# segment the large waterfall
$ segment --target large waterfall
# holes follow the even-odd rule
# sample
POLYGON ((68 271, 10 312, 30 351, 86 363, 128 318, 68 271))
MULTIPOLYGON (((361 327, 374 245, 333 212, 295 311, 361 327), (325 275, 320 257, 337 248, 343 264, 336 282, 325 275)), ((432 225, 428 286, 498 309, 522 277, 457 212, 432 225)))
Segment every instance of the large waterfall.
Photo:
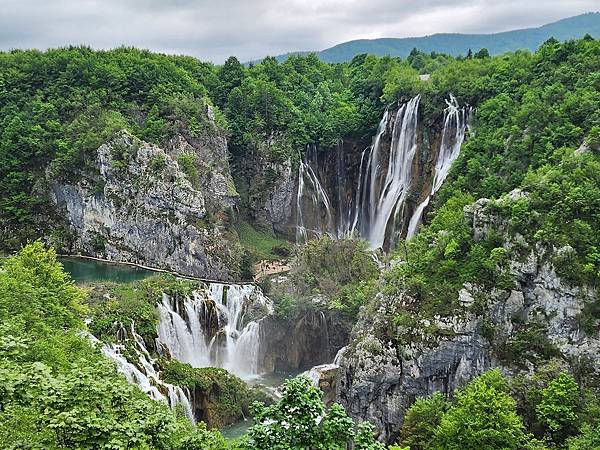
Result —
POLYGON ((159 350, 164 346, 172 357, 195 367, 222 367, 243 378, 254 376, 260 373, 259 361, 260 339, 260 319, 272 311, 271 302, 254 285, 226 285, 212 282, 207 289, 195 291, 192 296, 179 300, 171 298, 165 294, 158 306, 161 318, 158 327, 158 339, 157 346, 159 350), (253 318, 248 317, 252 312, 253 318))
POLYGON ((430 130, 429 143, 439 143, 439 149, 429 149, 437 155, 430 180, 418 180, 419 172, 412 172, 423 158, 420 147, 418 123, 420 95, 400 105, 395 113, 386 108, 370 146, 361 152, 359 162, 357 153, 350 155, 344 153, 343 141, 339 143, 335 151, 321 151, 314 145, 309 145, 300 165, 297 196, 297 241, 302 243, 308 238, 327 234, 335 238, 358 235, 368 240, 372 248, 392 249, 403 233, 410 237, 416 232, 424 211, 432 197, 441 187, 460 151, 472 112, 471 107, 460 107, 455 97, 450 95, 444 114, 444 121, 439 141, 435 137, 436 130, 430 130), (423 198, 424 192, 415 192, 422 184, 428 191, 423 199, 416 207, 414 198, 423 198))
POLYGON ((432 196, 440 189, 448 174, 453 163, 458 156, 468 128, 473 110, 469 105, 460 109, 457 99, 450 93, 450 100, 446 100, 447 107, 444 111, 444 123, 441 140, 430 191, 426 198, 417 206, 410 220, 407 232, 407 239, 410 239, 416 232, 417 228, 421 221, 423 212, 428 205, 432 196))
MULTIPOLYGON (((417 147, 417 119, 420 96, 416 96, 397 110, 392 133, 392 138, 386 171, 384 167, 381 146, 381 131, 375 138, 370 155, 368 165, 368 175, 363 182, 368 184, 367 200, 368 214, 364 219, 362 226, 365 231, 365 235, 373 248, 383 247, 386 235, 393 239, 393 235, 396 231, 395 222, 399 215, 404 215, 403 207, 409 192, 411 181, 412 166, 417 147)), ((388 123, 380 124, 380 128, 386 127, 388 123)))

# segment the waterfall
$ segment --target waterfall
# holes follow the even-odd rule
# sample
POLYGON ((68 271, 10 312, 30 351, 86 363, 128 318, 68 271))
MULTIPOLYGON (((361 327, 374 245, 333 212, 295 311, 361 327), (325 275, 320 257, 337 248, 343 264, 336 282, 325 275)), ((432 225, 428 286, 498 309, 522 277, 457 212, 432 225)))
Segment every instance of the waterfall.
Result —
POLYGON ((417 206, 410 220, 407 233, 407 239, 413 237, 421 220, 423 212, 428 205, 432 196, 440 189, 448 174, 453 163, 458 156, 467 131, 472 113, 472 107, 467 107, 459 108, 457 99, 450 93, 450 99, 446 101, 447 107, 444 111, 444 123, 441 140, 430 191, 426 198, 417 206))
POLYGON ((383 247, 386 240, 386 235, 390 236, 395 230, 390 230, 390 220, 395 219, 398 214, 402 214, 404 203, 409 192, 412 172, 412 166, 417 147, 417 119, 420 96, 418 95, 400 107, 397 112, 392 132, 392 139, 387 167, 387 171, 382 183, 378 182, 382 175, 381 152, 381 137, 387 126, 387 111, 384 115, 385 123, 382 119, 377 135, 374 140, 369 163, 370 177, 370 186, 368 204, 369 210, 367 238, 373 248, 383 247))
POLYGON ((296 242, 301 243, 306 241, 309 233, 315 236, 319 237, 326 233, 335 234, 331 204, 329 197, 322 185, 319 178, 317 149, 315 145, 307 145, 306 157, 300 161, 298 180, 297 203, 297 215, 296 242), (305 221, 305 211, 308 207, 314 222, 308 230, 305 221), (308 202, 306 207, 304 202, 308 202))
POLYGON ((458 155, 470 122, 472 108, 460 106, 452 94, 446 102, 440 146, 427 195, 411 214, 407 201, 413 192, 413 167, 416 158, 418 142, 418 112, 421 99, 419 95, 400 105, 395 113, 386 108, 370 146, 361 152, 359 167, 348 164, 348 156, 344 152, 344 143, 340 140, 334 152, 318 152, 316 145, 309 145, 299 167, 297 199, 297 222, 296 241, 301 244, 311 237, 319 237, 325 234, 338 238, 359 235, 367 240, 372 248, 392 249, 402 233, 406 228, 408 239, 414 235, 421 221, 422 216, 432 197, 441 187, 458 155), (354 186, 349 184, 349 175, 355 174, 358 180, 354 186))
MULTIPOLYGON (((144 392, 154 400, 167 402, 172 408, 177 405, 181 405, 187 418, 193 423, 195 423, 195 419, 189 393, 186 389, 161 381, 160 374, 155 367, 155 361, 151 357, 140 335, 136 333, 133 321, 131 324, 131 333, 134 339, 133 349, 138 358, 138 365, 136 365, 126 359, 122 353, 123 345, 118 343, 113 344, 103 343, 89 333, 85 333, 86 337, 96 345, 102 345, 101 350, 104 355, 116 363, 117 370, 124 375, 128 382, 135 384, 144 392)), ((126 333, 119 332, 123 337, 126 333)), ((122 327, 119 328, 124 331, 122 327)))
POLYGON ((363 186, 363 178, 365 169, 363 168, 365 160, 365 156, 369 149, 370 148, 365 148, 361 154, 359 169, 358 181, 355 195, 354 206, 354 211, 352 223, 349 234, 351 236, 355 234, 358 230, 358 225, 362 210, 363 201, 363 197, 366 195, 363 186))
POLYGON ((197 290, 193 295, 178 302, 165 294, 159 306, 160 321, 157 327, 158 339, 157 348, 166 347, 172 357, 195 367, 222 367, 243 378, 254 376, 260 373, 259 361, 260 341, 260 320, 250 320, 245 323, 245 314, 252 308, 262 308, 263 316, 272 312, 272 305, 259 289, 251 285, 225 285, 213 282, 206 290, 197 290))

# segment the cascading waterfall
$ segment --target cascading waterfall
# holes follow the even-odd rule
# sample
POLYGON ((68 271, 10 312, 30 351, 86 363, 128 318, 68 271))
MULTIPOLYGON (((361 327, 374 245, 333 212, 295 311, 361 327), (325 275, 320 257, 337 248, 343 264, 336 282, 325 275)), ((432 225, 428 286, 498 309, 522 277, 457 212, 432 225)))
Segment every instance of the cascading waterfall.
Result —
MULTIPOLYGON (((124 375, 128 382, 135 384, 144 392, 154 400, 167 402, 171 408, 181 404, 186 415, 191 422, 195 424, 195 419, 189 393, 186 389, 161 381, 160 374, 155 367, 155 362, 151 357, 147 349, 141 336, 136 333, 133 321, 130 329, 133 340, 133 349, 138 358, 138 366, 127 360, 122 353, 122 345, 117 343, 114 344, 102 343, 95 337, 87 332, 86 335, 95 345, 102 345, 101 350, 104 355, 115 362, 117 366, 117 370, 124 375)), ((125 330, 121 327, 120 336, 126 336, 125 330)))
POLYGON ((158 348, 165 346, 172 357, 195 367, 206 367, 211 366, 222 367, 241 377, 246 378, 258 375, 260 371, 259 363, 260 339, 260 320, 252 320, 245 322, 244 317, 249 308, 262 307, 266 313, 272 312, 272 305, 259 289, 251 285, 225 285, 213 282, 208 289, 194 292, 193 296, 178 302, 165 295, 158 306, 161 318, 157 328, 158 336, 158 348))
POLYGON ((409 222, 407 233, 407 239, 413 237, 421 221, 422 215, 424 210, 428 205, 432 196, 439 190, 449 173, 451 166, 458 156, 468 128, 473 111, 472 107, 468 106, 460 108, 457 99, 450 93, 450 99, 446 101, 447 107, 444 111, 444 123, 440 146, 434 171, 434 175, 430 191, 426 198, 416 208, 409 222))
POLYGON ((387 111, 379 126, 378 132, 374 140, 368 163, 368 178, 369 188, 367 192, 368 221, 363 224, 364 234, 373 248, 383 247, 386 240, 386 233, 390 233, 390 221, 395 220, 396 216, 403 213, 403 207, 410 189, 412 166, 417 147, 417 119, 420 96, 418 95, 400 107, 397 112, 392 132, 392 139, 385 178, 383 172, 381 138, 386 129, 389 118, 387 111))

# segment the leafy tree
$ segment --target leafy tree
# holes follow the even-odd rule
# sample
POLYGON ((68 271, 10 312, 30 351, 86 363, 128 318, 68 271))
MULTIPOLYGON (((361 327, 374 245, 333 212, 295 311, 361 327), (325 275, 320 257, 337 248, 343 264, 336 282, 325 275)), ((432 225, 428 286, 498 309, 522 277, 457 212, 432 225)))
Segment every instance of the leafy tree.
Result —
POLYGON ((480 376, 467 385, 464 390, 458 392, 454 403, 450 409, 443 415, 439 425, 435 431, 435 437, 431 448, 440 449, 481 450, 538 448, 532 438, 525 433, 523 424, 516 412, 516 403, 508 393, 508 385, 499 370, 495 369, 480 376))
POLYGON ((310 379, 303 377, 298 377, 284 382, 281 399, 274 405, 269 406, 259 403, 254 403, 256 424, 249 429, 246 437, 241 444, 241 449, 254 450, 270 449, 277 450, 326 449, 330 450, 347 448, 348 443, 354 439, 355 449, 368 450, 383 450, 384 446, 374 442, 371 425, 361 424, 355 438, 354 425, 341 405, 334 404, 328 411, 321 400, 321 393, 319 389, 312 386, 310 379))
POLYGON ((431 447, 436 435, 435 434, 437 428, 440 424, 442 418, 451 405, 444 399, 441 393, 436 393, 428 398, 418 398, 405 415, 399 440, 402 445, 414 450, 427 449, 431 447))
POLYGON ((541 400, 536 407, 536 411, 538 419, 549 431, 554 436, 555 442, 559 443, 569 435, 574 433, 574 427, 578 418, 577 411, 579 407, 580 394, 578 385, 572 376, 566 373, 562 373, 550 382, 546 388, 541 391, 541 400))
POLYGON ((478 59, 482 59, 490 57, 489 51, 485 48, 481 48, 478 52, 475 53, 474 57, 478 59))

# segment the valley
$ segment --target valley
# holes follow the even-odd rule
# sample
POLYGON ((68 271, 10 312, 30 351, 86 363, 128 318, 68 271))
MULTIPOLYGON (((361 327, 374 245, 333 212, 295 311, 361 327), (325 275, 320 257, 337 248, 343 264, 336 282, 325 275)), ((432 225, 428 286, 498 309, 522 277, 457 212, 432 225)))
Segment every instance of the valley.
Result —
POLYGON ((360 54, 348 62, 329 64, 310 53, 243 66, 235 56, 218 66, 191 58, 128 48, 98 51, 86 47, 0 52, 0 250, 8 255, 0 263, 0 443, 4 448, 279 449, 590 449, 598 447, 600 387, 600 41, 589 35, 575 41, 547 40, 535 51, 453 56, 415 50, 406 59, 360 54), (423 61, 435 68, 427 78, 419 77, 423 61))

